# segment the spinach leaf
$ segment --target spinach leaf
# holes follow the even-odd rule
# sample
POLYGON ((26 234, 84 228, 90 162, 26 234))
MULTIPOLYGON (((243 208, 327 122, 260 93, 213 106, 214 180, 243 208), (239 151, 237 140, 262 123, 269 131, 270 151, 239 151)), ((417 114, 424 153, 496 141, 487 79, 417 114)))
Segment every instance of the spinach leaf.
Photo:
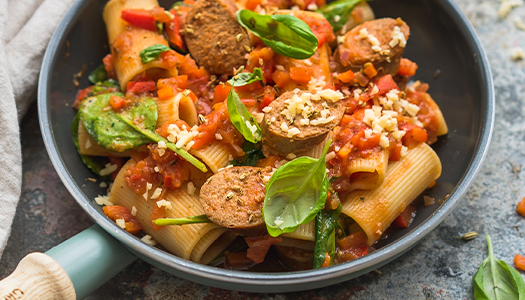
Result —
POLYGON ((231 78, 231 79, 227 81, 231 86, 235 87, 247 85, 257 81, 262 81, 263 77, 263 74, 261 69, 257 67, 255 67, 253 73, 246 72, 240 73, 239 73, 231 78))
POLYGON ((88 156, 81 154, 80 151, 78 135, 79 126, 80 118, 80 113, 78 113, 75 117, 71 126, 71 130, 73 138, 74 143, 78 153, 83 163, 94 172, 99 175, 101 169, 103 169, 103 166, 92 159, 88 156))
POLYGON ((326 18, 333 28, 334 32, 336 32, 344 26, 348 20, 352 11, 357 4, 364 1, 369 1, 367 0, 340 0, 329 3, 316 11, 321 14, 326 18))
POLYGON ((201 223, 211 223, 211 222, 205 214, 204 215, 192 216, 191 216, 180 218, 172 219, 174 218, 161 218, 157 219, 154 221, 155 225, 163 225, 161 226, 170 225, 183 225, 201 223))
POLYGON ((99 66, 88 75, 88 80, 93 84, 95 84, 99 82, 102 82, 108 79, 108 76, 104 66, 104 64, 102 64, 99 66))
POLYGON ((162 53, 166 51, 170 50, 170 47, 160 44, 157 44, 150 46, 140 52, 140 56, 142 63, 146 64, 147 63, 153 60, 159 56, 162 53))
POLYGON ((261 140, 262 136, 262 131, 255 119, 247 109, 245 105, 241 102, 239 97, 232 87, 228 96, 227 101, 227 107, 229 115, 230 120, 234 126, 243 136, 247 140, 252 143, 256 143, 261 140))
POLYGON ((322 210, 317 214, 316 219, 315 244, 314 253, 313 268, 320 268, 324 262, 327 254, 330 256, 330 265, 332 265, 334 261, 335 247, 335 231, 338 220, 342 207, 340 203, 336 210, 328 211, 322 210))
POLYGON ((148 139, 157 143, 161 141, 165 143, 167 148, 171 150, 203 172, 207 172, 206 166, 200 161, 185 150, 177 147, 175 144, 170 142, 166 139, 156 133, 155 131, 145 127, 145 124, 138 125, 133 122, 134 118, 133 114, 129 115, 123 114, 115 114, 120 120, 148 139))
POLYGON ((474 299, 478 300, 479 299, 496 300, 503 299, 514 299, 521 300, 525 299, 525 284, 522 277, 517 271, 510 267, 503 261, 495 258, 490 237, 491 236, 486 236, 488 247, 489 255, 483 262, 474 278, 474 299))
POLYGON ((265 158, 263 153, 262 148, 258 143, 256 144, 246 141, 242 144, 242 148, 245 153, 245 155, 237 158, 231 161, 228 165, 237 166, 255 166, 259 160, 265 158))
POLYGON ((95 84, 87 95, 86 98, 88 97, 97 96, 101 94, 107 93, 111 93, 120 92, 120 87, 117 81, 113 79, 109 79, 101 82, 98 82, 95 84))
POLYGON ((249 30, 261 39, 265 45, 270 47, 277 53, 281 55, 297 59, 306 59, 310 57, 316 52, 318 45, 318 40, 306 23, 294 16, 290 15, 281 15, 277 14, 271 15, 261 15, 245 9, 236 11, 236 17, 239 24, 249 30))
POLYGON ((326 201, 329 183, 326 172, 326 166, 325 157, 332 140, 329 140, 325 147, 322 155, 319 159, 315 159, 308 157, 300 157, 285 164, 275 171, 266 187, 266 192, 262 210, 262 214, 269 234, 274 237, 278 236, 283 233, 294 231, 299 225, 309 223, 323 207, 326 201))
MULTIPOLYGON (((85 99, 82 103, 79 110, 80 118, 90 135, 101 145, 108 150, 116 152, 123 152, 145 144, 150 141, 118 118, 116 113, 111 108, 109 101, 112 95, 124 97, 122 93, 107 93, 85 99)), ((136 116, 144 116, 144 127, 154 130, 157 118, 157 106, 155 100, 148 98, 143 98, 130 111, 136 116)))

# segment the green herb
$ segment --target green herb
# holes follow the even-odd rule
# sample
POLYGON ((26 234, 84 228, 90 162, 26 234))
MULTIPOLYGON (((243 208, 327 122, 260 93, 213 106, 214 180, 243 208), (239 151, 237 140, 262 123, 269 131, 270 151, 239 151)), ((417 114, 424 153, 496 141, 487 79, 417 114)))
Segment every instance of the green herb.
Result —
POLYGON ((263 216, 268 232, 272 236, 278 236, 283 233, 294 231, 299 225, 309 223, 323 207, 326 201, 329 183, 326 172, 326 166, 325 157, 332 140, 329 140, 324 149, 322 156, 318 159, 314 159, 306 156, 295 159, 285 164, 275 171, 267 185, 262 211, 263 216))
POLYGON ((163 34, 163 27, 164 29, 163 25, 165 25, 161 22, 156 21, 156 25, 157 31, 159 34, 163 34))
POLYGON ((495 300, 503 299, 508 300, 514 299, 521 300, 525 299, 525 284, 520 274, 515 270, 507 265, 505 262, 494 257, 491 240, 489 235, 486 236, 488 247, 489 255, 483 262, 474 278, 474 299, 495 300))
POLYGON ((250 84, 257 81, 262 81, 263 77, 263 74, 261 69, 257 67, 255 67, 253 73, 252 73, 247 72, 239 73, 231 78, 231 79, 227 81, 230 85, 234 87, 243 86, 250 84))
POLYGON ((197 216, 192 216, 180 218, 172 219, 174 218, 161 218, 157 219, 154 221, 155 225, 159 225, 163 226, 168 225, 183 225, 201 223, 209 223, 211 222, 206 215, 199 215, 197 216))
POLYGON ((338 0, 324 6, 317 10, 317 12, 322 14, 326 18, 333 28, 334 32, 338 31, 345 25, 348 20, 350 16, 352 11, 357 4, 364 1, 369 1, 367 0, 338 0))
POLYGON ((332 265, 334 261, 335 245, 335 231, 338 224, 338 220, 342 207, 340 203, 336 210, 328 211, 322 210, 317 214, 316 219, 315 244, 314 253, 313 268, 320 268, 324 262, 327 254, 330 256, 330 265, 332 265))
MULTIPOLYGON (((80 118, 88 132, 99 144, 110 151, 119 152, 123 152, 132 149, 150 142, 150 141, 118 118, 118 114, 112 109, 109 102, 112 95, 126 97, 120 93, 107 93, 88 98, 83 101, 79 110, 80 118)), ((144 120, 143 125, 147 128, 154 130, 157 118, 157 106, 155 100, 149 98, 145 98, 140 100, 132 110, 135 115, 144 116, 144 120)))
POLYGON ((103 169, 103 166, 92 159, 88 156, 84 155, 80 153, 80 149, 78 135, 80 117, 80 113, 78 113, 75 117, 71 126, 71 130, 73 138, 74 143, 78 153, 83 163, 94 172, 99 175, 101 169, 103 169))
POLYGON ((143 63, 145 64, 153 60, 159 56, 162 53, 166 51, 170 50, 170 47, 160 44, 156 44, 151 46, 150 46, 140 52, 140 57, 143 63))
POLYGON ((87 95, 86 98, 93 96, 97 96, 101 94, 107 93, 111 93, 120 92, 120 87, 117 81, 113 79, 109 79, 104 81, 98 82, 94 85, 93 85, 91 89, 87 95))
POLYGON ((107 73, 103 64, 102 64, 99 66, 88 75, 88 79, 92 84, 96 84, 96 83, 105 81, 108 77, 107 73))
POLYGON ((282 15, 278 14, 270 15, 260 15, 249 10, 238 10, 236 13, 237 22, 244 27, 260 38, 266 46, 270 47, 277 53, 281 55, 298 59, 306 59, 310 57, 316 52, 318 45, 318 40, 308 25, 298 18, 291 15, 282 15))
POLYGON ((265 158, 260 144, 256 144, 246 141, 242 144, 242 148, 245 153, 245 155, 237 158, 231 161, 228 165, 237 166, 255 166, 259 160, 265 158))
POLYGON ((170 10, 173 9, 174 9, 179 6, 184 6, 188 7, 191 6, 187 4, 182 1, 178 1, 176 2, 171 6, 170 10))
POLYGON ((250 142, 256 143, 262 139, 262 133, 261 129, 255 120, 255 119, 247 109, 245 105, 241 102, 239 97, 232 87, 228 96, 227 101, 227 107, 229 115, 230 120, 236 129, 242 134, 244 138, 250 142))
POLYGON ((156 133, 152 130, 145 127, 144 128, 144 124, 138 125, 133 122, 134 118, 128 118, 120 113, 115 115, 122 121, 142 135, 146 138, 157 143, 161 141, 165 143, 167 148, 171 150, 203 172, 207 172, 206 166, 200 161, 185 150, 177 147, 175 144, 170 142, 166 139, 156 133))

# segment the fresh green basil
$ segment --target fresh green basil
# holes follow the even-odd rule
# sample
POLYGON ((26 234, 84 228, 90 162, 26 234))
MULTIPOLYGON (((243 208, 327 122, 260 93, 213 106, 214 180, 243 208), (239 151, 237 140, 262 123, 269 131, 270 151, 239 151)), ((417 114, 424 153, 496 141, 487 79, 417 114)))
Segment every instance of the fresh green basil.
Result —
POLYGON ((174 218, 161 218, 157 219, 154 221, 155 225, 159 225, 163 226, 168 225, 183 225, 201 223, 209 223, 211 222, 206 215, 199 215, 197 216, 191 216, 180 218, 172 219, 174 218))
POLYGON ((80 118, 80 113, 78 113, 75 117, 71 126, 71 130, 73 138, 74 143, 78 153, 81 158, 82 162, 95 173, 98 174, 101 172, 99 171, 103 169, 103 166, 88 156, 84 155, 80 153, 80 149, 78 135, 79 126, 80 118))
POLYGON ((203 172, 207 172, 206 166, 200 161, 185 150, 178 147, 173 143, 170 142, 166 139, 156 133, 155 131, 144 126, 144 124, 138 125, 133 122, 134 118, 132 113, 131 117, 124 114, 116 114, 117 117, 126 124, 142 135, 146 138, 152 141, 157 143, 161 141, 165 143, 167 148, 171 150, 203 172))
POLYGON ((151 46, 150 46, 140 52, 140 57, 143 63, 145 64, 153 60, 159 56, 162 53, 166 51, 170 50, 170 47, 160 44, 156 44, 151 46))
POLYGON ((234 87, 243 86, 250 84, 257 81, 261 81, 262 84, 263 74, 261 68, 255 67, 253 73, 246 72, 238 73, 239 74, 233 76, 230 80, 227 81, 230 85, 234 87))
POLYGON ((95 83, 106 81, 108 78, 107 71, 106 73, 105 66, 102 64, 99 66, 88 75, 88 80, 93 84, 97 84, 95 83))
POLYGON ((234 90, 232 87, 227 99, 227 107, 229 115, 230 120, 234 126, 243 136, 246 140, 252 143, 256 143, 262 139, 262 133, 261 129, 255 120, 255 119, 247 109, 245 105, 241 102, 239 96, 234 90))
POLYGON ((238 157, 231 161, 228 165, 237 166, 255 166, 259 160, 265 158, 260 143, 255 144, 247 141, 245 141, 242 146, 242 148, 245 154, 244 156, 238 157))
POLYGON ((319 159, 315 159, 304 156, 293 160, 285 164, 275 171, 267 185, 262 211, 263 218, 265 222, 269 235, 276 237, 283 233, 292 232, 300 225, 310 222, 323 207, 326 201, 329 183, 326 172, 326 166, 325 157, 332 140, 329 140, 324 149, 323 153, 319 159))
POLYGON ((316 219, 315 243, 313 264, 313 268, 320 268, 324 262, 327 254, 330 256, 330 265, 334 264, 335 242, 335 229, 338 224, 338 220, 342 207, 340 203, 337 209, 330 211, 322 210, 317 214, 316 219))
POLYGON ((369 0, 339 0, 330 3, 324 6, 317 10, 317 12, 322 14, 327 20, 330 24, 335 32, 339 31, 347 22, 349 18, 354 7, 361 2, 369 0))
POLYGON ((277 53, 281 55, 297 59, 306 59, 310 57, 316 52, 318 45, 318 41, 310 28, 306 23, 294 16, 290 15, 285 15, 275 14, 270 16, 258 14, 249 10, 244 9, 236 11, 236 17, 239 24, 249 30, 261 39, 265 45, 270 47, 277 53))
MULTIPOLYGON (((119 119, 111 107, 109 102, 112 95, 126 97, 121 93, 108 93, 88 98, 83 101, 79 110, 80 118, 88 132, 99 144, 110 151, 119 152, 123 152, 132 149, 150 142, 149 140, 119 119)), ((155 100, 149 98, 145 98, 140 101, 138 106, 133 108, 137 115, 144 115, 144 127, 154 130, 157 118, 157 106, 155 100)))
POLYGON ((491 236, 486 236, 489 254, 489 255, 483 262, 474 278, 474 299, 477 300, 481 299, 486 300, 513 300, 511 299, 521 300, 525 299, 525 284, 522 277, 517 271, 510 267, 503 261, 495 258, 490 237, 491 236))

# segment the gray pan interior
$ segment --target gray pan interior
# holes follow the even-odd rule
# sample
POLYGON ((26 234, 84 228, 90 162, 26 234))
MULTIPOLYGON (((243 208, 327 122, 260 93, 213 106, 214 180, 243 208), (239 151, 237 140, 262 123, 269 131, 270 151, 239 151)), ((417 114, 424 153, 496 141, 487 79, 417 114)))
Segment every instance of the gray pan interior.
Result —
MULTIPOLYGON (((38 96, 39 119, 44 141, 49 155, 62 181, 79 204, 93 220, 122 243, 138 257, 168 272, 199 283, 229 289, 258 292, 283 292, 312 289, 338 283, 362 275, 387 263, 406 252, 418 242, 447 216, 466 192, 478 171, 486 154, 491 136, 494 118, 494 100, 492 80, 488 63, 481 45, 472 26, 452 1, 440 0, 377 0, 370 2, 377 17, 401 17, 411 26, 411 36, 404 56, 417 62, 420 67, 415 78, 430 84, 430 93, 441 108, 449 126, 449 134, 432 146, 442 160, 443 172, 435 187, 425 193, 438 199, 450 195, 444 203, 419 209, 416 218, 410 228, 396 232, 378 245, 378 251, 356 260, 327 268, 298 272, 276 273, 261 273, 233 271, 197 264, 174 256, 159 249, 148 246, 116 225, 104 216, 101 209, 93 200, 96 195, 106 193, 103 189, 85 178, 96 176, 82 164, 71 139, 70 126, 76 112, 71 107, 78 89, 73 85, 73 75, 86 67, 89 72, 97 67, 108 52, 107 38, 102 16, 105 0, 78 0, 72 6, 58 27, 48 46, 40 76, 38 96), (435 79, 435 74, 439 69, 440 75, 435 79)), ((87 76, 83 76, 80 82, 80 88, 88 86, 87 76)), ((167 8, 171 3, 166 1, 159 1, 167 8)))

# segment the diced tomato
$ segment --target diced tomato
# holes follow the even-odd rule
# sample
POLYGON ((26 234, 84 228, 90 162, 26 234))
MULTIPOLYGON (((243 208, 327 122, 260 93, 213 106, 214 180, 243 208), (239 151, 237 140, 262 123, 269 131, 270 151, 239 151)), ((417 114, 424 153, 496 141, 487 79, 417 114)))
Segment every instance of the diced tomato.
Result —
POLYGON ((411 149, 418 145, 427 141, 427 135, 426 130, 422 128, 411 123, 400 122, 398 128, 406 132, 402 139, 403 145, 404 145, 411 149))
POLYGON ((379 95, 383 95, 390 91, 394 89, 399 91, 399 88, 394 80, 390 74, 389 74, 379 78, 375 83, 375 84, 379 90, 378 93, 379 95))
POLYGON ((514 259, 514 263, 516 267, 517 268, 523 271, 525 271, 525 257, 521 255, 517 254, 514 259))
POLYGON ((166 86, 171 86, 174 91, 180 89, 182 90, 186 88, 187 81, 188 77, 187 75, 181 75, 177 76, 163 79, 159 79, 157 82, 157 88, 160 89, 166 86))
POLYGON ((166 34, 168 41, 173 45, 180 49, 185 50, 186 50, 186 46, 184 41, 180 33, 180 31, 182 27, 182 23, 179 15, 176 10, 172 9, 173 10, 169 10, 174 17, 170 22, 166 24, 164 31, 166 34))
POLYGON ((321 268, 326 267, 328 267, 330 264, 331 258, 329 254, 327 253, 329 252, 326 252, 325 259, 321 266, 321 268))
POLYGON ((414 62, 410 61, 409 59, 403 58, 402 58, 399 65, 398 74, 402 76, 414 76, 416 73, 417 68, 418 70, 418 65, 414 62))
POLYGON ((362 87, 364 87, 369 83, 370 79, 366 76, 360 72, 356 72, 355 74, 354 72, 354 78, 355 82, 359 84, 362 87))
POLYGON ((275 83, 278 88, 284 88, 291 80, 289 73, 285 71, 276 70, 272 75, 272 79, 275 83))
POLYGON ((376 76, 377 74, 378 73, 373 64, 370 63, 370 64, 363 69, 364 73, 370 78, 372 78, 376 76))
POLYGON ((416 214, 416 208, 414 205, 410 205, 394 220, 394 224, 399 228, 408 228, 412 222, 416 214))
POLYGON ((171 164, 166 167, 164 173, 164 186, 169 189, 173 190, 179 188, 184 182, 188 181, 189 177, 189 171, 185 167, 182 160, 178 160, 175 164, 171 164))
POLYGON ((261 0, 248 0, 245 5, 246 9, 253 11, 257 8, 258 5, 261 5, 261 0))
POLYGON ((160 61, 163 63, 166 68, 172 68, 177 66, 180 65, 181 61, 185 59, 182 55, 173 50, 169 50, 162 52, 159 56, 160 61))
POLYGON ((199 133, 193 140, 195 142, 192 148, 196 149, 200 149, 206 146, 215 140, 215 134, 222 121, 229 117, 226 105, 223 105, 223 103, 219 103, 214 106, 215 110, 210 114, 206 116, 206 121, 200 125, 198 129, 199 133))
POLYGON ((273 82, 273 78, 272 73, 273 75, 275 69, 274 62, 274 58, 275 52, 269 47, 257 47, 249 54, 250 56, 249 62, 246 66, 246 70, 253 73, 254 68, 257 67, 261 68, 263 73, 263 83, 268 84, 273 82))
POLYGON ((282 242, 282 237, 273 237, 267 234, 260 236, 255 236, 245 237, 246 243, 248 244, 247 257, 251 259, 254 263, 262 263, 271 245, 282 242))
POLYGON ((179 119, 180 120, 176 120, 169 122, 164 123, 161 127, 156 129, 156 133, 165 138, 167 138, 169 134, 168 132, 169 126, 173 124, 177 126, 178 128, 182 130, 184 127, 189 128, 191 127, 183 120, 179 119))
POLYGON ((160 183, 160 174, 153 169, 157 165, 151 156, 146 156, 145 158, 137 162, 136 166, 131 166, 126 170, 125 175, 125 179, 128 187, 138 194, 143 194, 146 190, 147 183, 150 183, 154 185, 160 183))
POLYGON ((264 92, 262 100, 259 106, 260 112, 265 107, 275 100, 276 96, 276 92, 274 88, 268 85, 264 87, 264 92))
POLYGON ((137 94, 142 93, 153 92, 157 90, 155 81, 149 80, 147 81, 131 81, 127 83, 127 91, 137 94))
POLYGON ((314 71, 309 68, 305 67, 291 67, 290 70, 290 78, 296 82, 302 84, 307 84, 311 79, 314 73, 312 72, 314 71))
POLYGON ((229 268, 240 268, 252 266, 254 265, 254 263, 251 259, 247 257, 247 251, 240 251, 242 252, 237 252, 229 253, 226 255, 225 262, 225 266, 229 268))
POLYGON ((368 254, 369 248, 367 244, 368 238, 364 232, 358 231, 342 238, 337 241, 339 249, 339 254, 338 261, 343 262, 355 259, 363 256, 368 254))
POLYGON ((125 223, 125 230, 133 234, 138 232, 143 228, 140 224, 135 218, 126 207, 118 205, 114 205, 112 206, 104 206, 103 209, 105 215, 112 220, 115 221, 118 219, 124 219, 125 223))
POLYGON ((158 97, 161 100, 171 99, 175 95, 172 87, 168 86, 165 86, 163 87, 157 91, 158 97))
POLYGON ((169 16, 165 13, 165 9, 162 7, 156 7, 151 10, 151 13, 154 18, 157 22, 164 23, 170 22, 171 20, 170 16, 169 16))
POLYGON ((260 160, 256 163, 256 167, 264 168, 269 166, 273 168, 275 168, 278 162, 279 162, 283 159, 279 156, 275 155, 271 155, 271 156, 264 158, 260 160))
POLYGON ((341 82, 344 83, 350 83, 354 81, 354 72, 350 70, 348 71, 338 74, 336 78, 341 82))
POLYGON ((401 152, 402 144, 399 140, 399 142, 397 142, 390 152, 389 161, 399 161, 401 157, 401 152))
POLYGON ((165 208, 164 206, 160 207, 155 203, 154 202, 152 212, 150 216, 150 219, 152 223, 153 227, 154 230, 157 231, 163 228, 165 226, 161 225, 157 225, 153 222, 156 220, 160 218, 165 218, 165 208))
POLYGON ((129 23, 130 25, 152 31, 157 31, 156 26, 155 19, 151 12, 143 9, 124 9, 121 14, 121 18, 129 23))
POLYGON ((91 86, 77 92, 77 94, 74 104, 73 102, 73 107, 78 110, 80 107, 82 101, 87 95, 91 90, 93 86, 91 86))
POLYGON ((525 197, 518 203, 517 208, 517 212, 523 216, 525 217, 525 197))
POLYGON ((114 95, 112 95, 110 99, 110 104, 113 110, 116 111, 122 108, 125 104, 125 99, 121 97, 114 95))
POLYGON ((116 75, 113 61, 112 56, 112 54, 107 54, 103 59, 104 68, 105 68, 107 75, 108 79, 116 79, 116 75))
POLYGON ((295 16, 305 22, 311 29, 313 33, 318 39, 318 47, 320 48, 326 42, 330 43, 335 40, 335 35, 332 27, 326 19, 322 17, 318 17, 313 14, 303 11, 294 11, 294 16, 295 16))

